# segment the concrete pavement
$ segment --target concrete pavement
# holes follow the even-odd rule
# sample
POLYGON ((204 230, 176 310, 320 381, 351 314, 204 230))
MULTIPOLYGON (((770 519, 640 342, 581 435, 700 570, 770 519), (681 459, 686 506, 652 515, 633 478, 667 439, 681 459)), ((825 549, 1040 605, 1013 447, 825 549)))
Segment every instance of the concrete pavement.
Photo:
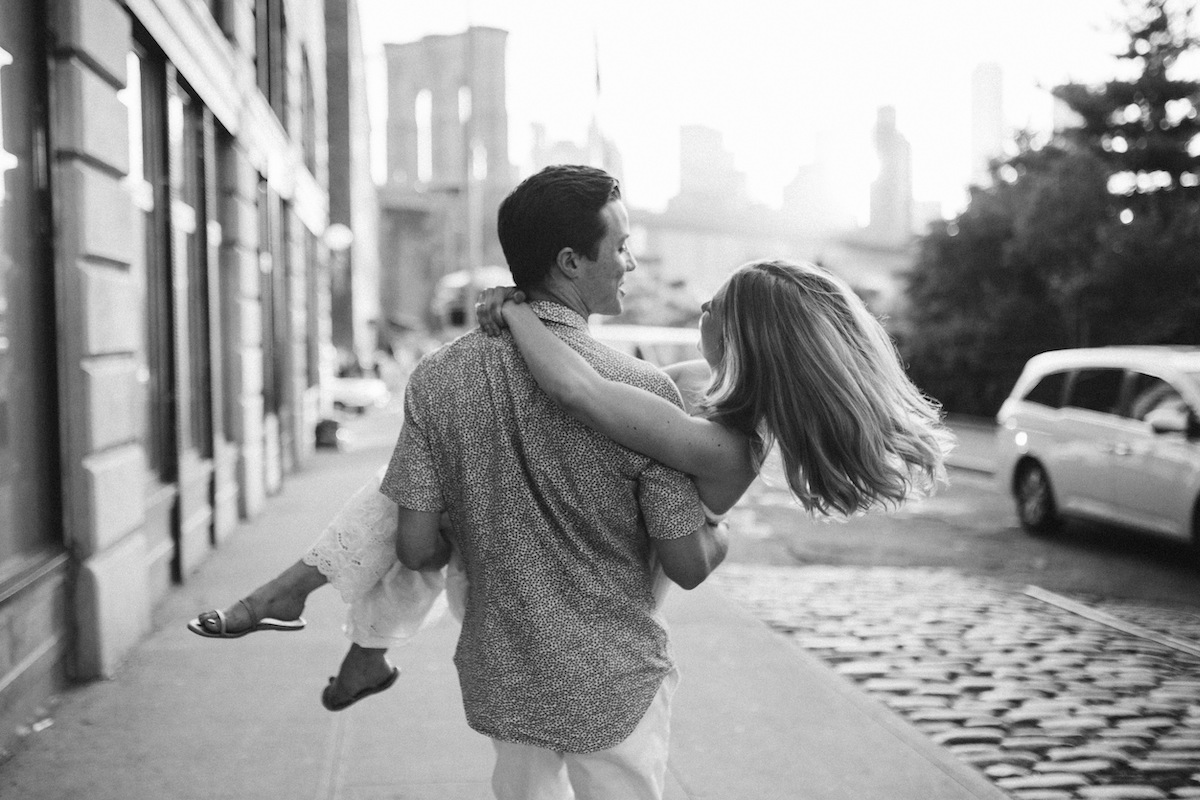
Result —
POLYGON ((957 444, 948 461, 951 467, 991 476, 996 471, 995 440, 996 426, 994 420, 987 418, 950 415, 947 420, 947 424, 954 432, 957 438, 957 444))
MULTIPOLYGON (((346 644, 339 631, 344 607, 328 587, 312 595, 305 613, 310 626, 302 633, 261 633, 230 641, 207 640, 187 632, 185 622, 200 610, 228 604, 299 556, 340 503, 389 455, 399 418, 383 413, 352 423, 355 443, 347 453, 319 453, 270 500, 263 514, 246 524, 157 610, 154 630, 113 680, 82 685, 68 691, 0 770, 0 796, 8 800, 160 800, 245 799, 448 800, 487 798, 492 748, 466 726, 450 657, 457 630, 447 619, 392 656, 405 674, 393 689, 336 715, 319 706, 319 691, 335 670, 346 644)), ((667 800, 802 798, 814 800, 1001 800, 1003 793, 884 705, 779 636, 710 586, 673 592, 666 610, 683 679, 677 697, 667 800)))

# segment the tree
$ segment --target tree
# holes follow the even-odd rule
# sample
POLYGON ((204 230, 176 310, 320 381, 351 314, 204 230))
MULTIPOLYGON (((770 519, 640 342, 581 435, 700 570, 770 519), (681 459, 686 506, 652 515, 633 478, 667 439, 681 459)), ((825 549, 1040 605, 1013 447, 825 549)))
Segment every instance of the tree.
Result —
POLYGON ((1086 268, 1075 260, 1063 258, 1082 242, 1086 246, 1098 223, 1086 216, 1104 213, 1097 202, 1062 209, 1061 197, 1104 194, 1081 157, 1055 148, 1037 148, 1029 137, 1021 137, 1019 157, 993 166, 994 184, 987 189, 976 187, 966 210, 955 221, 935 224, 923 239, 907 288, 911 332, 903 347, 915 380, 950 409, 967 413, 993 414, 1025 360, 1033 353, 1059 346, 1078 325, 1075 307, 1087 294, 1086 268))
POLYGON ((1168 74, 1181 55, 1197 46, 1198 40, 1191 32, 1193 10, 1190 3, 1167 0, 1127 0, 1128 18, 1120 25, 1128 40, 1127 49, 1116 57, 1130 66, 1135 76, 1129 80, 1112 80, 1098 87, 1072 83, 1055 88, 1051 93, 1078 114, 1081 124, 1062 132, 1064 138, 1101 158, 1107 164, 1111 191, 1128 199, 1134 213, 1156 207, 1166 222, 1175 213, 1194 209, 1200 194, 1200 147, 1196 147, 1200 128, 1197 107, 1200 83, 1194 80, 1175 80, 1168 74))
POLYGON ((993 414, 1026 358, 1045 349, 1124 343, 1200 343, 1200 81, 1175 80, 1169 72, 1182 54, 1197 47, 1190 6, 1166 0, 1128 0, 1127 17, 1121 25, 1129 46, 1116 57, 1128 66, 1126 78, 1095 86, 1068 83, 1052 93, 1079 115, 1080 123, 1045 140, 1025 132, 1015 137, 1015 155, 993 162, 991 186, 974 188, 967 209, 953 222, 933 226, 923 239, 907 290, 911 311, 910 336, 903 345, 915 378, 953 411, 993 414))

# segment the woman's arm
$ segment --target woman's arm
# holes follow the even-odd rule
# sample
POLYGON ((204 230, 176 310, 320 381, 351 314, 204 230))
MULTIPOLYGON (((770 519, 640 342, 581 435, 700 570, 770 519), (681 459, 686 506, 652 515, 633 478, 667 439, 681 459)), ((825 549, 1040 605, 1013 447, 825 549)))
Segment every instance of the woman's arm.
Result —
POLYGON ((690 416, 676 405, 648 391, 604 378, 578 353, 548 330, 528 305, 508 303, 502 309, 503 318, 538 385, 570 415, 626 447, 692 476, 703 501, 715 513, 725 513, 749 486, 756 473, 746 437, 715 422, 690 416))

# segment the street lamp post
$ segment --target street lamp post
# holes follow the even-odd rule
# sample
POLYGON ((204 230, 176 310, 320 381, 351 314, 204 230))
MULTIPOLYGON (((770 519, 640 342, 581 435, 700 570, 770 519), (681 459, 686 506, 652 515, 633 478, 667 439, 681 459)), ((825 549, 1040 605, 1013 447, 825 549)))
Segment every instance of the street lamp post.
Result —
POLYGON ((351 274, 350 249, 354 241, 354 234, 349 227, 341 223, 333 223, 327 227, 321 239, 330 252, 330 308, 331 342, 338 350, 340 359, 344 353, 356 357, 357 353, 353 309, 353 288, 351 274))
MULTIPOLYGON (((354 234, 349 227, 341 223, 333 223, 326 228, 320 239, 330 253, 329 309, 330 343, 338 354, 332 369, 324 367, 321 372, 332 380, 338 373, 343 348, 353 356, 356 352, 354 344, 353 295, 350 271, 349 251, 354 241, 354 234)), ((340 447, 344 435, 338 422, 329 416, 333 406, 332 389, 323 387, 320 405, 323 417, 316 426, 316 443, 318 447, 340 447)))

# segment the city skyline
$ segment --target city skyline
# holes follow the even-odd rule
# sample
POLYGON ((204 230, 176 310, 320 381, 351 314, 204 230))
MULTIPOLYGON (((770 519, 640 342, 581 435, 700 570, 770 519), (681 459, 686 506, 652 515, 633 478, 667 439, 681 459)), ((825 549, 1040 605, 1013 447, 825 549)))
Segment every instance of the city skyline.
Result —
MULTIPOLYGON (((1123 7, 1119 0, 1017 0, 1005 3, 920 0, 901 6, 875 1, 849 8, 809 1, 746 0, 735 8, 666 2, 642 6, 623 0, 565 15, 549 0, 485 0, 435 6, 363 0, 361 7, 368 68, 377 75, 382 43, 413 41, 429 34, 461 32, 470 23, 509 30, 507 61, 511 159, 519 171, 528 167, 533 124, 541 123, 549 138, 583 142, 594 114, 623 157, 631 203, 659 209, 679 190, 679 132, 683 125, 704 125, 720 132, 746 182, 750 199, 778 208, 783 190, 817 155, 819 142, 833 140, 834 148, 823 147, 841 177, 841 198, 862 222, 877 167, 871 137, 876 114, 883 105, 896 108, 898 129, 912 145, 914 199, 941 203, 946 214, 961 206, 972 174, 972 73, 981 63, 995 63, 1003 73, 1004 128, 1050 129, 1054 115, 1048 87, 1068 80, 1099 81, 1115 75, 1119 38, 1112 25, 1123 7)), ((377 102, 373 112, 377 129, 383 123, 377 102)))

